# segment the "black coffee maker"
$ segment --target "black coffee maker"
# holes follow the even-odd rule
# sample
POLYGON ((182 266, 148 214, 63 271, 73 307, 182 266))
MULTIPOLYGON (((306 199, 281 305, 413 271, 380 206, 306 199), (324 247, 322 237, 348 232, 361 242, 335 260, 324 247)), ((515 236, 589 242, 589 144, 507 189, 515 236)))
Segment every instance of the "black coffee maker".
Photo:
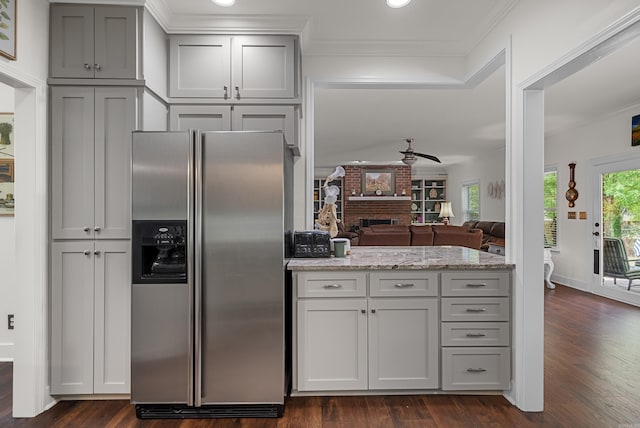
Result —
POLYGON ((133 258, 133 283, 182 283, 187 281, 186 256, 186 226, 186 221, 174 220, 157 221, 143 220, 133 221, 133 258))

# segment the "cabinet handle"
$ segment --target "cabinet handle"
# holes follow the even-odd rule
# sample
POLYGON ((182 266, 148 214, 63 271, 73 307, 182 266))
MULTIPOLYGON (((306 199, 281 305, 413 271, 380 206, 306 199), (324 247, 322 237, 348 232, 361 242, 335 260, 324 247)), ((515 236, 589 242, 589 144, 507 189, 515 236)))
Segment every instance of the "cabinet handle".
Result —
POLYGON ((92 229, 89 227, 85 227, 82 229, 86 232, 88 232, 92 229))
POLYGON ((485 283, 467 283, 466 286, 469 287, 485 287, 488 285, 485 283))
POLYGON ((88 250, 84 250, 83 254, 85 255, 89 255, 92 253, 88 250))
POLYGON ((236 99, 240 99, 240 97, 239 86, 235 86, 236 95, 236 99))
POLYGON ((94 255, 100 255, 100 251, 99 250, 95 250, 97 251, 94 251, 94 255))
POLYGON ((224 92, 224 99, 228 99, 228 86, 226 85, 223 86, 224 92))
POLYGON ((468 367, 467 372, 476 373, 480 373, 485 372, 488 370, 481 368, 469 368, 468 367))
POLYGON ((397 283, 393 285, 398 288, 405 288, 412 287, 415 285, 412 283, 397 283))
POLYGON ((376 313, 376 309, 371 309, 371 313, 375 314, 376 313))
POLYGON ((94 231, 98 232, 102 229, 100 228, 102 227, 96 226, 94 227, 94 231))
POLYGON ((94 66, 97 71, 101 71, 102 68, 100 64, 96 63, 95 65, 94 63, 94 66))
POLYGON ((342 287, 342 285, 340 284, 325 284, 323 287, 326 289, 337 289, 342 287))
POLYGON ((92 68, 90 64, 86 63, 84 63, 84 69, 87 70, 91 70, 91 68, 92 68))
POLYGON ((365 309, 361 309, 361 313, 364 314, 366 314, 366 310, 365 309))
POLYGON ((486 335, 482 333, 468 333, 467 332, 466 337, 485 337, 486 335))
POLYGON ((467 307, 466 312, 474 312, 472 313, 485 312, 486 310, 486 308, 468 308, 467 307))

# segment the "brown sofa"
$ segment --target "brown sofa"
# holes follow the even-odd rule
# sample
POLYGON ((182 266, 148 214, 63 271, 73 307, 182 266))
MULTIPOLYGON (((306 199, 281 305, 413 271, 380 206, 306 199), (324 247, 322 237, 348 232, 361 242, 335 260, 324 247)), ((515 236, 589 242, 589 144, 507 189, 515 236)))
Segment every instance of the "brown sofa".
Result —
MULTIPOLYGON (((395 225, 373 225, 368 227, 364 227, 359 230, 357 244, 361 246, 423 246, 446 245, 463 246, 476 249, 480 249, 482 241, 482 231, 478 229, 470 229, 466 227, 458 226, 430 225, 419 226, 413 225, 409 226, 395 225)), ((352 245, 355 245, 352 240, 352 245)))
POLYGON ((480 249, 481 249, 487 252, 491 244, 505 247, 505 222, 483 221, 467 221, 461 226, 470 229, 481 229, 483 233, 482 241, 480 249))

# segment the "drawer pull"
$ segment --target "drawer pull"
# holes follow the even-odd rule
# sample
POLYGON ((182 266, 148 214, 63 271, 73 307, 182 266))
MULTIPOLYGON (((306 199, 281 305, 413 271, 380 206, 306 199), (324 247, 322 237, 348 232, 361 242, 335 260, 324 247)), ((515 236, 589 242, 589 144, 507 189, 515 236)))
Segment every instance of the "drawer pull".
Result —
POLYGON ((468 367, 467 372, 474 373, 480 373, 485 372, 488 370, 481 368, 469 368, 468 367))
POLYGON ((467 308, 466 311, 467 312, 475 313, 486 312, 486 308, 467 308))
POLYGON ((412 287, 415 285, 412 283, 397 283, 393 285, 398 288, 405 288, 412 287))
POLYGON ((468 333, 467 332, 466 337, 474 337, 472 338, 479 337, 485 337, 486 335, 487 334, 479 333, 468 333))
POLYGON ((323 287, 326 289, 337 289, 342 287, 342 285, 341 284, 337 284, 333 283, 335 284, 325 284, 323 287))
POLYGON ((469 287, 485 287, 488 285, 485 283, 467 283, 466 286, 469 287))

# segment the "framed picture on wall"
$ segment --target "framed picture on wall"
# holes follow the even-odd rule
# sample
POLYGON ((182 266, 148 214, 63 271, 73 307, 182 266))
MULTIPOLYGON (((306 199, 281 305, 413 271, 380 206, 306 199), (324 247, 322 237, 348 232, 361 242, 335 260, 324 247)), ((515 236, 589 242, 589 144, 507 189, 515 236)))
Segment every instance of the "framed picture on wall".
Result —
POLYGON ((14 190, 15 174, 14 151, 14 135, 13 131, 14 125, 14 113, 0 112, 0 215, 5 216, 13 216, 15 204, 14 190))
POLYGON ((12 60, 16 60, 16 9, 17 11, 16 4, 18 0, 0 0, 0 55, 1 55, 12 60))
POLYGON ((389 169, 367 170, 365 168, 362 172, 362 187, 364 195, 393 195, 395 188, 395 173, 394 169, 389 169))
POLYGON ((639 146, 640 144, 640 115, 635 115, 637 116, 632 117, 632 138, 631 145, 634 146, 639 146))

